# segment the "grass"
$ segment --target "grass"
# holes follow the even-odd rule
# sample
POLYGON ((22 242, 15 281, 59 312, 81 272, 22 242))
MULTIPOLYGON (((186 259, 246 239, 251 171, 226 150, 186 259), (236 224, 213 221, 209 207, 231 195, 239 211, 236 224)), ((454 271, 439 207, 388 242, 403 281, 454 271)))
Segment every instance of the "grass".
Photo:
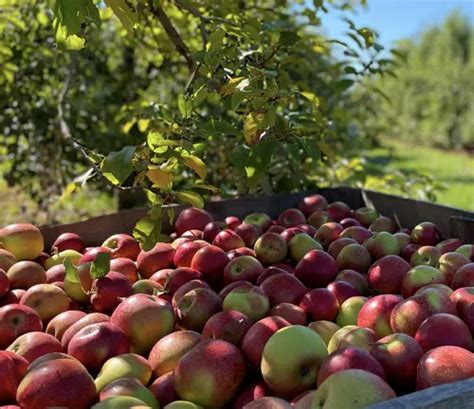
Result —
POLYGON ((437 182, 441 182, 445 185, 445 189, 437 194, 437 203, 468 210, 474 210, 474 156, 469 153, 448 151, 422 146, 414 146, 392 141, 385 141, 382 148, 378 148, 370 151, 369 155, 369 159, 389 166, 399 170, 415 171, 429 175, 437 182))

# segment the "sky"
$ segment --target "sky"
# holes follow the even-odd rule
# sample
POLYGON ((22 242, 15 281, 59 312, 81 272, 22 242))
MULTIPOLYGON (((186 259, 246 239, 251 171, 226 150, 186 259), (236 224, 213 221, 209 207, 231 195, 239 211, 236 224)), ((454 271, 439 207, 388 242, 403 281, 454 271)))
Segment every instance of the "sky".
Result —
MULTIPOLYGON (((441 23, 451 12, 457 9, 474 23, 474 0, 368 0, 367 8, 359 8, 353 19, 357 27, 366 26, 376 30, 380 36, 378 42, 386 48, 392 47, 397 40, 408 37, 415 38, 424 28, 441 23)), ((326 15, 322 14, 322 27, 325 33, 334 38, 340 38, 346 30, 347 24, 340 20, 340 13, 331 12, 326 15)))

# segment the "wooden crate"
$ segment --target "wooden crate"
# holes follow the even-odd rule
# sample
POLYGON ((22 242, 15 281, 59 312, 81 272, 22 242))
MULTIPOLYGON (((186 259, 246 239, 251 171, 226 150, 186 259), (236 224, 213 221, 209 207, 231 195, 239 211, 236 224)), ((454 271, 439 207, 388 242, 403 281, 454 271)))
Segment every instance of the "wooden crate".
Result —
MULTIPOLYGON (((439 227, 444 238, 457 237, 468 243, 474 243, 474 213, 386 194, 350 188, 333 188, 301 193, 251 197, 207 203, 205 207, 217 220, 222 220, 230 214, 241 218, 252 212, 264 212, 275 218, 285 209, 296 206, 302 198, 312 193, 319 193, 325 196, 329 202, 344 201, 353 208, 365 206, 374 207, 382 214, 396 219, 401 226, 411 228, 423 221, 431 221, 439 227)), ((474 379, 463 381, 431 388, 371 406, 370 409, 474 409, 474 379)), ((110 235, 118 233, 131 233, 136 222, 146 214, 146 209, 134 209, 94 218, 83 222, 42 228, 45 239, 46 248, 49 248, 58 235, 65 232, 75 232, 83 238, 88 246, 99 245, 110 235)), ((164 212, 163 231, 169 233, 172 229, 166 217, 166 212, 164 212)), ((174 206, 176 215, 187 206, 174 206)))

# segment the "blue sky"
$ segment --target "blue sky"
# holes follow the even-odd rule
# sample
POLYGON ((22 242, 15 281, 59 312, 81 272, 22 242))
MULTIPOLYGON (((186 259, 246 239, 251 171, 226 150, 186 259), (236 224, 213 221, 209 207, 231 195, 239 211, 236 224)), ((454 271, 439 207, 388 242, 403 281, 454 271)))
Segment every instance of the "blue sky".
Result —
MULTIPOLYGON (((386 48, 393 46, 395 41, 403 38, 414 37, 426 27, 441 23, 447 15, 454 10, 459 10, 474 23, 474 0, 368 0, 367 8, 358 8, 353 20, 358 27, 366 26, 375 30, 380 34, 379 41, 386 48)), ((323 29, 325 33, 334 38, 341 38, 347 27, 346 23, 340 20, 340 13, 331 11, 328 15, 322 14, 323 29)))

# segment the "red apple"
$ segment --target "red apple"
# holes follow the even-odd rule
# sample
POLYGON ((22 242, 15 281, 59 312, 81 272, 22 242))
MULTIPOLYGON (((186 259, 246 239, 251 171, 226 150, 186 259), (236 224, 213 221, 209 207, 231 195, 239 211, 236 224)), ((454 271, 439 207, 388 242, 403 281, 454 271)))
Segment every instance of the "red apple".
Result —
POLYGON ((75 323, 87 315, 85 312, 77 310, 69 310, 63 312, 59 314, 50 321, 47 326, 45 332, 53 336, 60 341, 66 330, 75 323))
POLYGON ((210 317, 222 309, 222 301, 218 294, 211 290, 206 288, 197 288, 190 291, 183 296, 176 305, 175 312, 177 322, 180 327, 190 330, 198 331, 202 331, 205 324, 210 317))
POLYGON ((206 407, 222 407, 226 405, 236 393, 244 379, 245 373, 245 361, 241 351, 232 344, 222 340, 205 340, 196 346, 179 360, 174 372, 174 377, 175 387, 178 394, 182 399, 188 400, 206 407), (202 388, 202 378, 209 380, 211 388, 202 388))
POLYGON ((22 288, 27 289, 37 284, 46 283, 46 273, 43 267, 39 264, 35 262, 31 261, 20 261, 11 266, 7 271, 7 275, 12 289, 18 288, 22 288))
POLYGON ((225 251, 218 247, 213 245, 209 245, 202 248, 197 251, 192 258, 191 267, 201 272, 204 278, 209 284, 213 285, 221 283, 224 269, 228 263, 229 259, 225 251))
POLYGON ((363 244, 366 240, 370 239, 373 235, 373 233, 371 232, 366 228, 362 226, 353 226, 344 229, 339 236, 341 238, 350 238, 354 240, 359 244, 363 244))
POLYGON ((0 269, 0 298, 2 297, 9 292, 10 288, 10 282, 8 277, 4 270, 0 269))
POLYGON ((281 317, 277 316, 269 316, 258 321, 248 330, 243 339, 241 348, 246 357, 248 362, 255 368, 260 368, 261 359, 263 350, 267 341, 275 332, 284 327, 291 325, 288 321, 281 317))
POLYGON ((149 278, 154 281, 162 287, 164 287, 166 281, 168 277, 174 270, 175 269, 168 268, 167 269, 163 269, 159 270, 153 274, 153 275, 149 278))
POLYGON ((400 256, 405 260, 408 262, 412 261, 411 260, 411 256, 421 247, 421 245, 410 243, 401 249, 400 256))
POLYGON ((298 209, 294 208, 290 208, 283 211, 279 216, 277 220, 278 224, 286 228, 293 227, 306 223, 306 218, 302 212, 298 209))
POLYGON ((0 307, 5 306, 11 304, 18 304, 25 290, 17 289, 16 290, 12 290, 8 291, 5 295, 0 298, 0 307), (21 294, 17 294, 18 292, 22 292, 21 294))
POLYGON ((127 279, 123 274, 111 271, 105 276, 94 280, 91 291, 90 301, 94 308, 98 312, 106 312, 111 313, 119 305, 123 298, 125 298, 133 294, 133 290, 131 285, 127 279))
POLYGON ((291 409, 294 407, 290 403, 280 398, 271 396, 267 396, 258 399, 251 402, 244 407, 247 409, 291 409))
POLYGON ((416 225, 413 229, 411 233, 412 242, 421 246, 428 245, 434 246, 441 241, 441 234, 437 226, 430 222, 423 222, 416 225))
POLYGON ((66 276, 65 267, 63 264, 59 264, 49 268, 45 273, 46 277, 46 283, 52 284, 52 283, 60 281, 63 282, 66 276))
POLYGON ((241 247, 245 247, 245 243, 243 239, 234 231, 229 229, 225 229, 217 234, 214 239, 212 243, 215 246, 222 248, 225 252, 241 247))
POLYGON ((254 283, 256 282, 259 276, 265 272, 265 270, 261 263, 255 258, 250 256, 241 256, 230 261, 226 266, 224 270, 224 284, 228 284, 235 281, 242 280, 248 281, 254 283))
POLYGON ((266 384, 262 380, 258 380, 244 386, 240 392, 236 396, 233 400, 232 409, 242 409, 252 402, 264 397, 268 394, 268 388, 266 384))
POLYGON ((180 267, 190 267, 192 259, 195 253, 200 249, 205 246, 210 245, 206 241, 200 240, 196 240, 194 241, 187 242, 178 246, 174 255, 173 261, 175 266, 180 267))
POLYGON ((173 264, 173 259, 175 254, 175 250, 170 244, 166 243, 157 243, 151 250, 147 251, 142 250, 137 258, 137 266, 139 271, 142 278, 148 278, 157 271, 162 269, 171 267, 173 264))
POLYGON ((130 352, 130 343, 125 333, 117 326, 109 322, 102 322, 91 324, 78 331, 71 339, 68 345, 67 353, 78 360, 87 368, 89 372, 95 374, 99 372, 102 366, 109 358, 130 352))
POLYGON ((288 244, 290 243, 291 239, 297 235, 302 234, 307 234, 299 227, 289 227, 291 228, 287 228, 282 232, 280 234, 285 240, 287 243, 288 244))
POLYGON ((202 274, 198 271, 192 268, 186 267, 181 267, 172 271, 167 277, 166 281, 164 285, 164 290, 168 293, 172 295, 183 285, 192 280, 197 279, 202 279, 202 274))
POLYGON ((126 277, 130 284, 135 283, 138 279, 138 270, 135 262, 128 258, 119 257, 117 258, 113 258, 110 262, 110 270, 120 273, 126 277))
POLYGON ((288 271, 282 268, 273 265, 268 267, 267 267, 263 273, 259 276, 256 282, 257 285, 261 285, 268 277, 278 274, 283 273, 289 273, 288 271))
POLYGON ((309 215, 306 222, 310 225, 316 227, 314 228, 318 228, 322 225, 329 222, 333 221, 329 215, 328 211, 318 210, 309 215))
POLYGON ((474 354, 463 348, 455 346, 442 346, 433 349, 424 354, 418 363, 417 374, 416 389, 419 390, 442 384, 450 383, 474 377, 474 354))
POLYGON ((182 235, 185 231, 193 229, 197 229, 202 231, 207 224, 213 221, 212 216, 206 211, 202 209, 192 207, 184 210, 179 214, 175 222, 175 230, 178 235, 182 235))
POLYGON ((317 228, 311 225, 307 224, 303 224, 298 226, 296 226, 312 237, 316 234, 317 230, 317 228))
POLYGON ((461 347, 471 351, 473 339, 469 329, 463 321, 456 316, 449 314, 441 313, 429 317, 422 323, 415 334, 415 338, 425 352, 429 350, 437 347, 449 345, 461 347))
POLYGON ((451 238, 440 242, 435 246, 441 251, 441 255, 449 252, 454 252, 457 248, 461 247, 464 243, 463 241, 457 238, 451 238))
POLYGON ((391 233, 395 233, 397 230, 397 225, 393 220, 389 218, 384 216, 380 216, 372 222, 370 226, 369 225, 369 230, 372 232, 378 232, 385 231, 391 233))
POLYGON ((206 225, 202 231, 202 240, 207 241, 205 242, 211 243, 214 239, 217 234, 225 227, 224 223, 218 222, 211 222, 207 224, 206 225))
POLYGON ((230 261, 236 258, 243 256, 250 256, 254 258, 256 258, 256 256, 255 251, 247 247, 243 247, 235 249, 234 249, 226 253, 230 261))
POLYGON ((163 291, 163 287, 160 284, 153 280, 149 279, 143 279, 136 281, 132 286, 132 290, 134 295, 139 293, 151 295, 158 295, 158 294, 162 295, 163 291))
POLYGON ((398 232, 393 234, 393 235, 397 240, 399 245, 399 249, 400 248, 402 252, 404 248, 411 243, 411 237, 409 234, 402 232, 398 232))
POLYGON ((461 287, 453 292, 450 296, 451 300, 455 303, 459 316, 463 317, 467 307, 474 303, 474 287, 461 287))
POLYGON ((369 286, 374 292, 385 294, 400 294, 403 280, 410 268, 410 264, 400 257, 396 255, 388 255, 377 260, 370 268, 367 275, 367 278, 369 286))
POLYGON ((236 227, 241 224, 241 220, 238 217, 234 216, 229 216, 227 217, 226 217, 224 222, 228 229, 233 230, 235 230, 236 227))
POLYGON ((215 314, 208 319, 202 331, 202 339, 221 339, 235 345, 239 346, 242 339, 245 334, 252 325, 252 321, 244 314, 238 311, 230 310, 228 311, 222 311, 215 314))
POLYGON ((329 222, 320 226, 314 236, 317 241, 321 243, 324 248, 328 248, 331 243, 337 239, 344 230, 344 229, 339 223, 333 222, 329 222))
POLYGON ((61 339, 61 343, 63 348, 67 350, 68 345, 73 336, 83 328, 94 323, 107 322, 110 320, 109 316, 101 313, 89 313, 66 329, 61 339))
POLYGON ((390 323, 391 314, 396 305, 397 305, 404 299, 400 296, 392 294, 383 294, 371 298, 364 304, 359 312, 357 322, 358 326, 372 329, 376 334, 378 339, 393 333, 390 323))
POLYGON ((351 216, 351 210, 349 206, 345 203, 341 201, 337 201, 328 205, 327 210, 330 216, 334 221, 338 222, 343 219, 351 216))
POLYGON ((188 238, 192 240, 202 239, 202 231, 199 229, 192 229, 185 231, 181 236, 181 238, 188 238))
POLYGON ((16 402, 16 391, 22 379, 25 375, 28 369, 29 363, 26 359, 10 351, 0 351, 0 378, 2 379, 2 383, 0 386, 0 402, 4 403, 9 402, 16 402))
POLYGON ((317 288, 306 293, 303 297, 299 305, 313 321, 322 320, 332 321, 336 318, 339 308, 339 304, 334 294, 326 288, 317 288))
POLYGON ((199 279, 195 279, 189 281, 178 288, 174 293, 172 299, 172 305, 175 309, 177 305, 180 300, 181 300, 183 296, 192 290, 199 288, 205 288, 210 289, 209 285, 204 281, 199 279))
POLYGON ((347 282, 359 291, 360 294, 365 295, 368 289, 368 284, 366 276, 354 270, 347 269, 339 272, 334 281, 342 281, 347 282))
POLYGON ((278 225, 274 224, 276 225, 272 225, 264 232, 271 233, 275 233, 280 234, 284 231, 287 230, 282 226, 278 225))
POLYGON ((287 244, 285 240, 280 234, 274 233, 265 233, 258 238, 254 246, 254 249, 258 259, 265 265, 269 265, 271 264, 280 262, 284 260, 287 254, 288 248, 287 244))
POLYGON ((137 257, 140 252, 140 247, 138 241, 129 235, 125 234, 115 234, 106 239, 102 245, 104 247, 111 249, 111 254, 112 258, 128 258, 135 261, 137 257))
POLYGON ((254 284, 251 283, 247 281, 240 280, 231 283, 227 285, 219 292, 219 296, 220 296, 222 300, 233 290, 236 288, 240 287, 244 287, 245 288, 250 289, 254 288, 254 284))
POLYGON ((301 280, 306 286, 313 288, 322 287, 326 286, 333 281, 337 274, 338 270, 335 260, 327 253, 321 250, 310 250, 298 263, 295 270, 295 276, 301 280))
POLYGON ((300 202, 298 206, 299 210, 303 212, 306 217, 310 216, 314 212, 326 209, 328 205, 327 201, 323 195, 317 194, 312 194, 314 195, 307 196, 300 202))
POLYGON ((404 393, 413 391, 415 388, 417 368, 418 363, 423 355, 423 350, 414 338, 406 334, 400 333, 394 333, 378 340, 370 349, 371 354, 383 367, 390 385, 398 392, 404 393))
POLYGON ((304 309, 300 307, 290 303, 282 303, 272 307, 268 315, 271 316, 278 316, 283 318, 293 325, 302 325, 307 326, 307 320, 306 313, 304 309))
POLYGON ((341 237, 332 242, 329 246, 327 250, 328 253, 335 259, 336 259, 340 251, 346 246, 350 244, 357 244, 357 243, 354 239, 341 237))
POLYGON ((0 269, 5 270, 3 271, 8 271, 10 267, 14 265, 17 261, 16 257, 10 252, 2 248, 0 248, 0 269))
POLYGON ((285 272, 271 276, 264 280, 260 286, 260 287, 267 296, 272 306, 286 302, 294 304, 298 304, 307 291, 307 289, 299 279, 293 275, 285 272))
POLYGON ((360 222, 354 218, 349 217, 341 220, 339 223, 344 229, 349 228, 347 227, 361 226, 360 222))
POLYGON ((452 279, 451 284, 451 289, 455 290, 462 287, 469 287, 474 286, 474 263, 469 263, 464 265, 457 270, 452 279))
POLYGON ((52 336, 52 335, 37 331, 33 331, 21 335, 8 346, 7 350, 15 353, 25 358, 30 363, 39 357, 52 352, 62 352, 63 348, 57 339, 52 336))
POLYGON ((83 239, 79 235, 70 232, 66 232, 59 235, 54 242, 51 249, 51 253, 57 252, 61 252, 65 250, 74 250, 80 253, 84 252, 85 245, 83 239))
POLYGON ((95 247, 91 248, 86 248, 84 253, 79 259, 77 264, 81 264, 88 263, 95 261, 96 258, 98 254, 103 253, 111 254, 111 249, 104 247, 95 247))
POLYGON ((370 254, 366 248, 359 244, 349 244, 342 249, 337 257, 336 262, 340 272, 342 270, 349 269, 354 270, 360 273, 366 273, 372 263, 370 254))
POLYGON ((235 232, 243 239, 247 247, 253 248, 256 241, 260 235, 261 231, 256 225, 252 224, 242 223, 235 228, 235 232))
POLYGON ((342 281, 333 281, 326 287, 336 298, 339 304, 341 304, 349 298, 356 296, 362 295, 359 290, 355 288, 352 284, 342 281))
POLYGON ((44 244, 44 240, 41 231, 35 226, 25 223, 21 223, 19 224, 12 224, 0 229, 0 241, 3 245, 4 249, 13 254, 17 260, 34 260, 43 252, 44 244))
POLYGON ((469 259, 468 259, 460 253, 454 252, 443 253, 439 259, 439 264, 438 268, 442 273, 447 283, 450 284, 454 275, 458 269, 465 265, 469 263, 469 259))
POLYGON ((174 384, 174 372, 169 372, 157 378, 149 387, 150 390, 154 395, 159 402, 161 406, 166 407, 167 404, 176 401, 180 399, 175 389, 174 384))

